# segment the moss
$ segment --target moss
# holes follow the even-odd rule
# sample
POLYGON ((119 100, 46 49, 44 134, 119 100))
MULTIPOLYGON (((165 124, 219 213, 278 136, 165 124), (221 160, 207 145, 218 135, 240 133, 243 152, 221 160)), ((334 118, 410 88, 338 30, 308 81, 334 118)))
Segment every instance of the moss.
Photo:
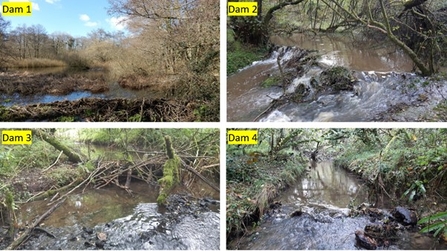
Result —
POLYGON ((347 68, 341 66, 337 66, 326 70, 321 73, 320 78, 322 84, 330 88, 335 91, 348 90, 353 90, 353 77, 351 73, 347 68))
POLYGON ((160 193, 157 199, 157 203, 160 204, 164 204, 169 193, 175 185, 177 185, 179 181, 179 170, 181 162, 179 157, 175 155, 173 159, 168 159, 165 163, 163 167, 163 177, 157 182, 160 184, 161 190, 160 188, 160 193))
POLYGON ((59 119, 60 122, 74 122, 75 120, 76 119, 72 116, 61 116, 59 119))
POLYGON ((283 84, 280 82, 282 81, 280 76, 271 76, 269 77, 261 83, 261 85, 264 89, 265 88, 271 87, 275 85, 279 85, 283 84))

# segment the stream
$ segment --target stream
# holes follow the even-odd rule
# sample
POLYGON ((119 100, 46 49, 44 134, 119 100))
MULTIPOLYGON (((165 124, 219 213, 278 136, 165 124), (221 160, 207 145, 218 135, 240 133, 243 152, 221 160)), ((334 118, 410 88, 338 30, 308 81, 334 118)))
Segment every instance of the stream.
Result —
MULTIPOLYGON (((58 101, 72 101, 84 98, 100 98, 105 99, 120 98, 131 99, 146 98, 149 96, 147 91, 143 90, 133 90, 122 88, 115 80, 107 79, 108 90, 101 93, 93 93, 89 91, 75 91, 65 95, 55 95, 51 94, 27 96, 16 93, 12 95, 0 94, 0 104, 7 107, 15 105, 25 105, 41 103, 52 103, 58 101)), ((50 68, 36 69, 26 69, 26 72, 34 74, 53 74, 68 73, 69 76, 75 74, 87 77, 91 77, 107 74, 101 70, 91 71, 70 71, 63 67, 48 67, 50 68)), ((22 72, 25 70, 18 70, 18 72, 22 72)))
MULTIPOLYGON (((168 206, 158 206, 156 200, 158 193, 158 188, 142 182, 131 182, 131 189, 134 195, 129 195, 125 190, 115 187, 108 187, 101 189, 88 189, 83 193, 69 195, 65 202, 58 208, 32 233, 30 238, 18 248, 23 249, 63 249, 158 249, 203 249, 212 250, 219 249, 220 241, 220 228, 219 203, 218 198, 210 198, 196 199, 186 194, 180 195, 171 195, 168 199, 168 206), (44 229, 48 234, 38 229, 44 229)), ((38 216, 48 210, 50 202, 46 200, 27 203, 21 206, 18 217, 23 225, 28 225, 38 216)))
MULTIPOLYGON (((230 245, 238 249, 275 250, 342 249, 363 249, 356 244, 355 230, 363 229, 366 225, 378 220, 367 215, 351 216, 348 206, 358 205, 368 201, 368 189, 364 183, 353 174, 347 172, 343 169, 335 166, 331 161, 324 161, 319 163, 276 199, 282 203, 280 209, 266 215, 258 226, 249 234, 231 242, 230 245), (297 211, 301 212, 298 216, 294 215, 297 211)), ((386 247, 378 247, 378 249, 447 249, 446 243, 438 244, 436 240, 428 235, 418 234, 417 229, 409 228, 398 231, 397 240, 392 242, 386 247)), ((386 208, 383 212, 389 212, 386 208)))
POLYGON ((288 37, 272 37, 272 42, 279 46, 268 59, 257 61, 227 78, 227 115, 228 121, 293 122, 310 121, 329 122, 390 121, 422 121, 427 120, 427 112, 447 97, 447 85, 445 80, 435 80, 422 77, 410 72, 413 66, 410 59, 400 51, 388 45, 374 41, 364 41, 360 42, 351 37, 333 36, 309 36, 297 34, 288 37), (279 83, 270 87, 261 87, 261 83, 270 76, 280 74, 276 59, 280 54, 282 66, 294 60, 300 51, 290 46, 311 50, 317 50, 320 55, 318 65, 314 65, 301 76, 294 78, 288 86, 286 93, 294 93, 301 84, 307 87, 311 93, 316 92, 310 80, 319 78, 324 69, 334 66, 343 66, 353 70, 353 75, 355 79, 354 91, 341 91, 337 93, 325 93, 313 99, 308 99, 303 102, 289 102, 264 114, 273 100, 278 98, 283 94, 283 90, 279 83))

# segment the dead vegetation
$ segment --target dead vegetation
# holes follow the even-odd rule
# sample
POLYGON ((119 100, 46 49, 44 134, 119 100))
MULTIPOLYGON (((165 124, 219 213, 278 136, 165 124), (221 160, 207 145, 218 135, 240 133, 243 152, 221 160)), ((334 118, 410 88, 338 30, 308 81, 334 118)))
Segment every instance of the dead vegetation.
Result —
POLYGON ((170 122, 185 121, 190 122, 195 121, 194 109, 199 105, 193 102, 186 103, 186 102, 161 99, 155 99, 151 100, 147 99, 138 100, 120 99, 106 99, 90 98, 88 99, 82 99, 74 101, 61 101, 48 104, 36 104, 25 106, 0 107, 0 121, 20 122, 21 121, 52 121, 75 122, 81 121, 94 122, 100 121, 105 122, 170 122))
POLYGON ((98 74, 94 76, 87 77, 80 74, 74 74, 68 75, 67 73, 49 74, 34 74, 26 72, 22 73, 4 72, 0 74, 0 92, 4 94, 11 95, 15 93, 23 95, 42 95, 46 94, 61 95, 65 95, 75 91, 89 91, 93 93, 103 93, 109 89, 105 74, 98 74))

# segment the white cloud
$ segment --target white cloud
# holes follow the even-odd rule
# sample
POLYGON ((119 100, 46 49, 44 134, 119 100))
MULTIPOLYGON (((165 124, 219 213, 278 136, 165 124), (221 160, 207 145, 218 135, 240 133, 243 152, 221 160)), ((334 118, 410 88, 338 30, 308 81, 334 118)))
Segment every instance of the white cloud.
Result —
POLYGON ((83 21, 85 26, 92 27, 99 25, 97 24, 99 23, 90 21, 90 17, 86 14, 81 14, 79 18, 82 22, 83 21))
POLYGON ((32 3, 32 8, 33 10, 40 11, 40 8, 38 4, 33 2, 32 3))
POLYGON ((91 22, 89 21, 85 23, 85 26, 92 27, 96 26, 99 24, 96 22, 91 22))
POLYGON ((89 16, 85 14, 81 14, 80 16, 80 20, 86 22, 90 20, 90 17, 89 16))
POLYGON ((61 1, 59 0, 46 0, 44 1, 50 4, 54 4, 56 2, 61 1))
POLYGON ((113 17, 110 19, 106 19, 106 20, 111 26, 113 28, 117 30, 122 30, 126 27, 128 19, 124 16, 119 16, 121 17, 113 17))

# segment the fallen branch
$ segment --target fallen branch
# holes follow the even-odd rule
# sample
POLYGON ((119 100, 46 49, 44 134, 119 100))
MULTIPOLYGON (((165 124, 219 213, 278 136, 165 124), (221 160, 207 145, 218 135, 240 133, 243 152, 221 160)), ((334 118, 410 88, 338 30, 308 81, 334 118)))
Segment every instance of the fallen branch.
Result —
POLYGON ((220 191, 219 187, 215 186, 214 184, 207 180, 207 179, 194 169, 188 165, 182 160, 181 159, 182 165, 186 170, 187 170, 194 174, 207 184, 212 188, 214 189, 218 192, 220 192, 220 191))
POLYGON ((28 238, 31 232, 47 217, 65 201, 65 199, 61 199, 58 203, 54 205, 37 219, 36 219, 30 227, 23 232, 21 236, 12 242, 6 249, 7 250, 11 250, 15 249, 28 238))

